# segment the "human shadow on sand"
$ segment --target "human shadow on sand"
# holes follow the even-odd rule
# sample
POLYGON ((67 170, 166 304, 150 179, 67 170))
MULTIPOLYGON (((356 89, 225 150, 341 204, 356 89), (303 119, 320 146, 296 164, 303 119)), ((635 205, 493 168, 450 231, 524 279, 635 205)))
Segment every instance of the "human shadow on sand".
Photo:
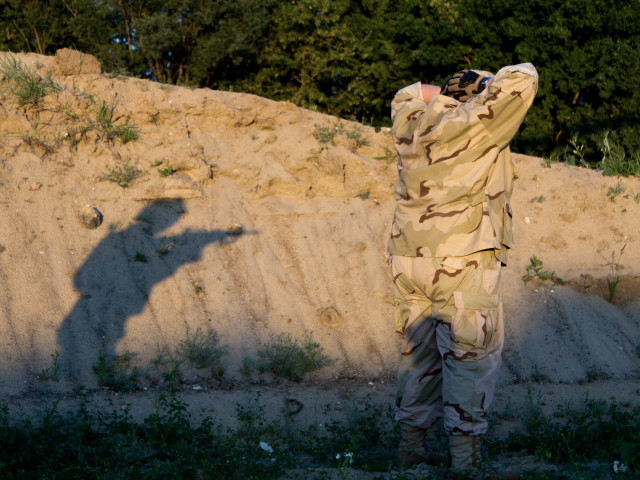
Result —
MULTIPOLYGON (((133 224, 122 230, 113 230, 99 243, 76 273, 74 283, 81 296, 58 330, 59 359, 60 375, 61 379, 88 386, 97 383, 92 368, 100 353, 106 358, 115 357, 117 344, 123 336, 127 320, 143 311, 153 288, 174 274, 178 268, 198 260, 207 245, 216 242, 221 245, 236 241, 244 233, 240 230, 236 231, 217 230, 209 231, 192 231, 188 229, 177 235, 166 236, 161 233, 174 225, 185 211, 183 201, 150 203, 141 210, 133 224)), ((180 305, 176 305, 176 312, 151 312, 152 322, 157 322, 159 317, 179 314, 180 305)), ((150 328, 160 328, 160 325, 150 325, 150 328)))

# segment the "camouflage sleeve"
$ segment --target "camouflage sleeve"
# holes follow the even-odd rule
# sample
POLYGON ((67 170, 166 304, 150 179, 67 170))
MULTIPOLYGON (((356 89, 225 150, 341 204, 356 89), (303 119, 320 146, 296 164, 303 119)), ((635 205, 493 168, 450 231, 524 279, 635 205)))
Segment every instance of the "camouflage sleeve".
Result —
POLYGON ((393 123, 396 115, 401 108, 410 108, 414 106, 417 108, 423 108, 426 106, 422 94, 421 82, 417 82, 402 89, 397 92, 394 97, 391 104, 391 118, 393 123))
POLYGON ((504 148, 511 140, 518 130, 528 110, 531 106, 537 92, 538 84, 538 74, 534 66, 529 63, 504 67, 497 73, 491 86, 483 92, 461 106, 462 109, 473 110, 477 118, 500 148, 504 148))

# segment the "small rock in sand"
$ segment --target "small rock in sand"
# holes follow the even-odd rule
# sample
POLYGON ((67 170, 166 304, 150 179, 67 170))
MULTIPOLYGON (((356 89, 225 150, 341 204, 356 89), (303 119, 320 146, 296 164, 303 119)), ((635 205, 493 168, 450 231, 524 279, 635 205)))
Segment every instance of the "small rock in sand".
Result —
POLYGON ((103 218, 102 214, 97 208, 86 205, 80 208, 77 213, 77 217, 81 224, 85 227, 89 229, 95 229, 101 225, 103 218))

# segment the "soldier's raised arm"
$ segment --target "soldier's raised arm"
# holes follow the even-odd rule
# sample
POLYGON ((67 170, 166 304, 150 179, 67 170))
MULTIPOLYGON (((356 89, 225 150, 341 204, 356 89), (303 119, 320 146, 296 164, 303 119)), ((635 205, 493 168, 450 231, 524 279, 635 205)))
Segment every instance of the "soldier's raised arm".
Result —
POLYGON ((489 87, 460 106, 460 108, 474 114, 500 148, 504 148, 511 140, 519 128, 536 95, 538 86, 538 74, 534 66, 530 63, 525 63, 512 66, 503 67, 495 76, 489 87))

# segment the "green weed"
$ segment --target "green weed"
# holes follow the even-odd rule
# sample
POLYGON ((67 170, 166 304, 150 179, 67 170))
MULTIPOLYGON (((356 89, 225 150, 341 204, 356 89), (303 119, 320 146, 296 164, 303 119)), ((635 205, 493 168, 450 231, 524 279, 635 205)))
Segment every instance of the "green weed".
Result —
POLYGON ((137 367, 132 367, 131 364, 134 354, 127 352, 118 355, 110 356, 106 356, 99 350, 97 362, 93 365, 93 369, 97 376, 99 385, 104 386, 114 391, 132 391, 136 389, 136 384, 139 374, 137 367))
POLYGON ((165 370, 163 374, 163 379, 171 383, 177 382, 179 378, 179 368, 182 363, 184 363, 184 359, 178 358, 177 354, 169 349, 167 346, 157 346, 156 349, 157 350, 156 357, 152 360, 152 364, 156 367, 163 367, 165 370))
MULTIPOLYGON (((585 397, 580 407, 560 406, 552 418, 543 415, 540 406, 534 403, 528 413, 526 421, 527 429, 525 433, 513 432, 504 440, 489 444, 490 453, 516 452, 526 449, 542 459, 557 465, 570 467, 574 474, 570 478, 595 478, 592 463, 594 459, 610 469, 616 460, 619 465, 624 464, 629 472, 638 472, 640 468, 640 459, 636 453, 640 447, 640 437, 637 432, 640 427, 640 408, 622 409, 613 398, 609 403, 595 401, 585 397)), ((567 478, 561 469, 556 473, 549 473, 547 478, 552 479, 567 478)), ((542 478, 537 476, 528 478, 542 478)))
POLYGON ((51 380, 57 381, 58 379, 59 368, 58 361, 59 357, 59 353, 57 350, 51 355, 52 361, 51 365, 45 369, 44 368, 40 374, 36 374, 36 378, 42 381, 51 380))
POLYGON ((158 168, 158 172, 161 177, 166 177, 172 175, 176 170, 169 164, 167 164, 167 166, 163 168, 158 168))
POLYGON ((603 171, 603 175, 608 176, 623 176, 640 175, 640 153, 636 153, 633 157, 628 157, 622 149, 616 145, 612 145, 608 137, 610 131, 605 131, 600 149, 602 154, 602 158, 600 165, 603 171))
POLYGON ((187 326, 185 338, 179 344, 177 348, 177 354, 182 358, 198 368, 216 367, 219 366, 219 359, 226 353, 224 349, 219 346, 219 339, 217 333, 212 329, 204 330, 198 327, 192 334, 187 326))
POLYGON ((344 126, 339 120, 332 126, 325 127, 318 124, 314 124, 315 129, 313 133, 314 138, 321 144, 320 150, 327 148, 329 144, 335 146, 335 137, 344 131, 344 126))
POLYGON ((624 253, 626 247, 626 243, 621 249, 619 254, 616 259, 616 254, 615 249, 611 255, 611 261, 607 264, 610 266, 611 272, 607 279, 609 294, 608 302, 612 303, 615 295, 616 288, 619 282, 620 282, 619 271, 620 262, 621 258, 624 253))
POLYGON ((616 185, 612 187, 609 187, 609 188, 606 195, 609 199, 612 202, 616 202, 615 201, 617 197, 625 192, 626 188, 622 182, 618 181, 616 185))
POLYGON ((586 168, 590 168, 589 164, 586 160, 584 156, 584 145, 578 142, 578 135, 576 132, 569 140, 569 145, 565 147, 563 155, 563 159, 566 164, 571 165, 578 165, 586 168))
POLYGON ((143 253, 139 251, 136 251, 134 258, 135 263, 136 262, 145 263, 149 262, 147 256, 143 253))
POLYGON ((372 157, 376 160, 383 160, 390 164, 397 160, 397 152, 387 147, 384 147, 384 153, 382 156, 372 157))
POLYGON ((363 128, 359 125, 354 125, 352 129, 346 132, 346 135, 352 152, 356 152, 360 147, 364 146, 368 146, 370 143, 364 135, 363 128))
POLYGON ((543 158, 543 162, 544 162, 543 166, 546 168, 551 168, 552 163, 557 163, 561 161, 558 154, 554 152, 549 158, 543 158))
POLYGON ((526 274, 522 278, 523 283, 526 285, 528 281, 537 278, 541 280, 552 280, 555 285, 564 283, 564 281, 556 275, 553 271, 549 273, 543 269, 543 262, 534 255, 530 259, 530 264, 526 266, 526 274))
POLYGON ((20 106, 30 106, 34 107, 38 106, 42 99, 51 93, 55 93, 61 90, 59 85, 56 84, 49 76, 41 77, 23 65, 11 55, 6 55, 0 59, 0 71, 3 75, 5 80, 13 84, 14 87, 12 92, 16 97, 20 106))
POLYGON ((322 353, 323 349, 317 342, 312 341, 312 332, 306 331, 301 344, 289 334, 271 335, 270 341, 258 353, 258 370, 262 372, 269 371, 279 377, 283 377, 292 380, 300 380, 307 373, 316 370, 332 363, 330 359, 322 353))
POLYGON ((117 103, 115 100, 108 102, 98 98, 95 102, 95 119, 97 131, 109 142, 117 138, 123 143, 137 140, 139 136, 135 127, 127 123, 116 124, 115 111, 117 103))
POLYGON ((367 200, 370 196, 370 189, 363 189, 365 190, 361 190, 356 196, 362 200, 367 200))
POLYGON ((220 378, 224 370, 220 358, 227 352, 220 346, 217 333, 211 329, 205 330, 198 328, 192 334, 190 330, 187 326, 185 337, 179 343, 175 349, 170 349, 166 346, 157 346, 157 354, 152 363, 156 366, 165 368, 163 378, 169 382, 176 382, 179 378, 179 368, 183 363, 188 363, 199 369, 210 368, 213 378, 220 378))
POLYGON ((252 438, 259 438, 266 430, 268 423, 266 419, 265 406, 261 401, 262 391, 257 390, 254 395, 249 395, 245 404, 236 403, 236 412, 239 423, 238 434, 244 436, 252 438))
POLYGON ((99 177, 102 180, 109 181, 115 183, 121 187, 126 188, 136 180, 144 175, 144 172, 129 163, 125 163, 122 167, 117 166, 113 169, 107 167, 107 172, 99 177))

